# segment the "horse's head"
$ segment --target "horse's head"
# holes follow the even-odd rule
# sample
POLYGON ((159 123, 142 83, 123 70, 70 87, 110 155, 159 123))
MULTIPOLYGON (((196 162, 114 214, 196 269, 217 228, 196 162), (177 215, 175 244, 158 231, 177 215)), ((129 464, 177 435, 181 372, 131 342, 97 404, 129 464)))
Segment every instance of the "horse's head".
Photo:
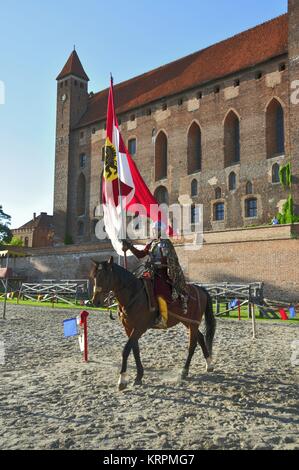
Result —
POLYGON ((92 302, 97 307, 100 305, 103 295, 108 294, 112 289, 112 277, 113 257, 111 256, 109 260, 110 261, 98 262, 92 260, 93 268, 91 274, 92 279, 93 277, 94 284, 92 302))

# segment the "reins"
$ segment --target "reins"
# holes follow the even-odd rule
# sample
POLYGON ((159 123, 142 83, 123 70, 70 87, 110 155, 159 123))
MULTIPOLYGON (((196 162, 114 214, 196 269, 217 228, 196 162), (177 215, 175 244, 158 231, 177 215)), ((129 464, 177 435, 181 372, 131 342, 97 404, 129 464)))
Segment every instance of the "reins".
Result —
MULTIPOLYGON (((125 289, 129 289, 133 283, 140 279, 137 278, 135 276, 129 283, 117 290, 116 289, 112 289, 112 291, 117 299, 118 295, 125 289)), ((123 307, 127 310, 133 303, 144 290, 145 287, 143 282, 142 281, 142 286, 141 288, 130 301, 128 305, 127 305, 123 307)), ((105 294, 109 294, 110 291, 105 294)), ((119 305, 119 300, 118 303, 119 305)))

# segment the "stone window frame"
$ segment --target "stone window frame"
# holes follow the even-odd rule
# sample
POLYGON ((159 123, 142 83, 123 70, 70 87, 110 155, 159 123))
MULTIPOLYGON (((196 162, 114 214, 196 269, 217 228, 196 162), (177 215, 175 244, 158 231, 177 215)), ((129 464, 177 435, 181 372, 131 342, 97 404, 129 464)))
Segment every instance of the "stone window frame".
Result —
POLYGON ((259 201, 257 197, 253 194, 250 194, 252 195, 248 195, 245 199, 244 197, 244 218, 247 220, 255 220, 259 218, 259 201), (248 201, 252 201, 250 200, 254 201, 252 200, 256 201, 256 216, 248 215, 248 206, 247 208, 248 201))
POLYGON ((224 198, 220 198, 222 199, 216 199, 211 201, 211 222, 214 224, 221 224, 225 223, 227 216, 227 211, 226 202, 224 198), (216 209, 217 205, 219 205, 222 204, 223 206, 223 210, 224 218, 222 219, 217 220, 216 217, 216 209))
POLYGON ((237 176, 236 172, 232 170, 229 174, 228 177, 228 188, 230 192, 232 192, 236 191, 238 186, 237 181, 237 176), (231 179, 234 177, 234 180, 231 179))
POLYGON ((246 189, 245 191, 247 196, 252 196, 253 194, 253 185, 252 181, 248 180, 246 183, 246 189))
POLYGON ((188 176, 194 175, 202 172, 203 152, 203 132, 202 127, 197 119, 193 119, 189 126, 188 127, 186 136, 187 140, 187 172, 188 176), (193 168, 192 171, 189 167, 189 160, 190 156, 189 151, 189 134, 191 130, 191 129, 195 124, 198 128, 200 132, 200 164, 198 168, 193 168))
POLYGON ((82 170, 86 168, 88 159, 87 156, 88 155, 84 152, 81 152, 79 155, 79 166, 80 170, 82 170))
POLYGON ((161 204, 165 204, 169 205, 169 191, 166 185, 162 184, 160 184, 155 188, 154 193, 154 197, 160 205, 161 204), (160 191, 161 192, 163 191, 166 196, 166 200, 164 201, 159 201, 158 196, 158 194, 156 194, 160 191))
POLYGON ((167 180, 168 176, 169 156, 169 138, 168 134, 164 128, 163 129, 159 129, 159 130, 156 134, 155 138, 154 155, 154 178, 155 182, 160 182, 164 180, 167 180), (161 134, 165 134, 164 135, 166 139, 166 166, 165 164, 166 170, 166 174, 161 174, 163 173, 157 175, 157 165, 158 167, 157 158, 157 143, 159 138, 161 134))
POLYGON ((195 178, 193 178, 191 182, 191 192, 190 190, 191 194, 191 197, 197 197, 198 195, 198 188, 199 184, 197 179, 195 178), (195 187, 195 183, 196 185, 196 192, 194 191, 195 187))
POLYGON ((138 141, 137 136, 133 135, 129 137, 127 143, 128 150, 131 156, 136 156, 137 154, 137 147, 138 141), (130 148, 130 142, 133 142, 131 141, 135 141, 135 153, 131 153, 130 148))
MULTIPOLYGON (((223 142, 224 164, 224 168, 228 168, 235 165, 240 165, 241 161, 242 148, 241 141, 241 122, 242 120, 240 115, 235 108, 231 107, 226 113, 224 118, 222 122, 223 130, 223 142), (230 156, 231 152, 227 148, 227 139, 228 139, 227 135, 228 129, 226 128, 227 124, 227 120, 229 119, 232 113, 238 120, 239 125, 238 130, 238 160, 233 160, 230 156)), ((237 156, 237 147, 235 141, 234 150, 237 156)))
POLYGON ((283 102, 281 98, 276 95, 270 98, 267 103, 264 109, 265 136, 266 157, 267 161, 273 158, 285 156, 286 152, 286 147, 287 141, 286 137, 287 123, 287 113, 286 111, 287 109, 284 102, 283 102), (284 148, 283 152, 269 152, 269 135, 268 120, 267 122, 268 116, 268 112, 269 106, 275 101, 281 106, 283 114, 283 140, 284 148))
POLYGON ((280 184, 279 172, 280 168, 280 164, 277 162, 276 162, 272 164, 271 171, 271 179, 272 185, 275 185, 280 184), (274 168, 278 168, 278 172, 277 174, 278 176, 276 181, 274 181, 274 175, 277 175, 274 172, 274 168))

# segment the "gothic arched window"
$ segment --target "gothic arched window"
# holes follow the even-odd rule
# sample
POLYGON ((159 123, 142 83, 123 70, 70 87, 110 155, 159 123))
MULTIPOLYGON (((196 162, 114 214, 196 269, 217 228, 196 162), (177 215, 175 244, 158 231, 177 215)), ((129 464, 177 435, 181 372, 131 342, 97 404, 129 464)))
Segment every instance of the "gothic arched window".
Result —
POLYGON ((280 181, 279 173, 280 167, 278 163, 275 163, 272 167, 272 183, 279 183, 280 181))
POLYGON ((201 139, 201 132, 200 128, 197 123, 194 122, 191 126, 188 133, 188 148, 187 152, 188 160, 188 174, 192 174, 201 171, 202 148, 201 139))
POLYGON ((267 108, 266 115, 266 136, 267 154, 267 158, 271 158, 275 156, 284 154, 285 150, 284 122, 284 111, 282 106, 277 99, 273 98, 269 104, 267 108))
POLYGON ((155 191, 154 196, 158 203, 161 204, 169 204, 169 198, 167 189, 163 186, 159 186, 155 191))
POLYGON ((253 194, 253 187, 252 182, 248 181, 246 185, 246 194, 248 195, 253 194))
POLYGON ((238 117, 234 111, 230 111, 225 120, 224 127, 224 157, 225 167, 229 166, 240 161, 240 123, 238 117))
POLYGON ((229 176, 229 190, 232 191, 236 189, 236 174, 233 172, 231 172, 229 176))
POLYGON ((198 183, 196 179, 194 179, 193 181, 192 179, 191 186, 191 197, 197 196, 198 194, 198 183))
POLYGON ((155 146, 155 180, 158 181, 162 179, 167 178, 167 168, 168 146, 167 137, 166 135, 162 130, 158 135, 156 139, 155 146))

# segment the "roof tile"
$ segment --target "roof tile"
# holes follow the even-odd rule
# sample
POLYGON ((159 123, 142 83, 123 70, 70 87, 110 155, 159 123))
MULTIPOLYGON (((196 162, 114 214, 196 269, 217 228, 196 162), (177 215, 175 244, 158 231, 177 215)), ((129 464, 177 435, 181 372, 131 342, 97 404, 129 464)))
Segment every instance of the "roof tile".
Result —
MULTIPOLYGON (((116 112, 118 114, 147 104, 155 100, 166 97, 237 72, 253 66, 288 52, 288 15, 285 14, 207 48, 119 84, 114 87, 116 112)), ((106 118, 106 113, 108 93, 107 89, 93 95, 89 101, 88 109, 76 127, 82 127, 106 118)))
POLYGON ((85 72, 80 60, 76 51, 74 50, 69 57, 65 65, 60 73, 57 78, 57 80, 59 80, 64 78, 70 75, 73 75, 88 81, 90 80, 85 72))

